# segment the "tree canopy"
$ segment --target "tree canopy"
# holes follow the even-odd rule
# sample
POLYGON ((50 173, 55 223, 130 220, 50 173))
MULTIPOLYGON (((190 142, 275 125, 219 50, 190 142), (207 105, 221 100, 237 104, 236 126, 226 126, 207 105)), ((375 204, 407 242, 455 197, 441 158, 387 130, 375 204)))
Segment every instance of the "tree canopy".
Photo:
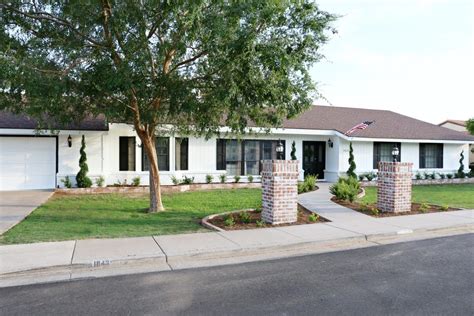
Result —
MULTIPOLYGON (((262 127, 279 126, 284 119, 293 117, 309 107, 316 92, 315 85, 309 74, 309 67, 323 58, 320 49, 334 30, 330 24, 337 17, 320 9, 311 1, 210 1, 104 0, 96 2, 60 1, 13 1, 1 4, 0 59, 0 108, 32 115, 37 118, 53 118, 58 122, 66 124, 89 115, 104 114, 110 122, 128 122, 134 125, 152 165, 156 164, 151 139, 165 128, 170 132, 208 136, 219 132, 220 125, 226 125, 235 133, 243 133, 249 120, 262 127)), ((149 169, 151 173, 158 173, 157 167, 149 169)))
POLYGON ((470 134, 473 135, 474 135, 474 118, 470 118, 467 122, 466 127, 470 134))

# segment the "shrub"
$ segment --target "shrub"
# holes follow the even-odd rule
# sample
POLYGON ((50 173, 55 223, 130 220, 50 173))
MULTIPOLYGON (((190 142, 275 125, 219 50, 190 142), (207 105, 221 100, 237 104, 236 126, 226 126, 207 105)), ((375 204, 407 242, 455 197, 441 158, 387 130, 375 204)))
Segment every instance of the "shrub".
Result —
POLYGON ((251 219, 251 217, 249 213, 244 211, 245 212, 241 212, 239 213, 239 217, 241 221, 241 222, 246 223, 250 223, 251 219))
POLYGON ((262 212, 262 208, 261 207, 257 207, 255 210, 256 213, 261 213, 262 212))
POLYGON ((348 200, 351 202, 353 202, 357 196, 360 188, 360 184, 356 179, 351 177, 345 178, 340 177, 338 182, 332 185, 330 189, 331 194, 335 195, 337 199, 342 200, 348 200))
POLYGON ((174 185, 179 185, 181 181, 175 176, 173 176, 175 175, 171 176, 171 180, 174 185))
POLYGON ((419 208, 419 211, 423 213, 427 211, 429 209, 429 205, 426 203, 422 203, 419 208))
POLYGON ((445 179, 446 178, 446 174, 442 173, 439 173, 439 177, 442 179, 445 179))
POLYGON ((239 175, 235 175, 234 178, 234 182, 237 183, 239 182, 241 177, 239 175))
POLYGON ((366 177, 366 175, 364 174, 360 174, 359 176, 358 174, 359 181, 363 181, 366 177))
POLYGON ((361 204, 360 202, 359 209, 360 211, 364 212, 369 211, 369 206, 367 202, 362 202, 361 204))
POLYGON ((460 165, 458 170, 457 175, 459 178, 463 178, 465 177, 464 170, 464 163, 463 165, 464 157, 464 151, 462 151, 460 155, 459 163, 460 165))
POLYGON ((430 179, 434 179, 432 180, 436 179, 436 173, 434 172, 428 175, 430 179))
POLYGON ((139 186, 141 181, 140 177, 138 176, 133 178, 132 179, 132 186, 139 186))
POLYGON ((424 174, 423 172, 423 179, 429 179, 429 174, 425 172, 424 174))
POLYGON ((366 177, 368 181, 372 181, 376 176, 375 173, 371 172, 365 175, 365 177, 366 177))
POLYGON ((469 173, 470 177, 473 178, 474 178, 474 168, 472 168, 469 173))
POLYGON ((357 178, 357 176, 355 172, 356 168, 356 165, 354 159, 353 149, 352 142, 350 142, 349 151, 349 157, 348 161, 349 165, 349 168, 346 173, 349 178, 357 178))
POLYGON ((374 216, 378 216, 380 213, 380 211, 375 207, 370 207, 370 209, 369 209, 372 215, 374 216))
POLYGON ((319 215, 318 215, 314 213, 313 213, 308 216, 308 220, 311 222, 315 222, 319 219, 319 215))
POLYGON ((304 193, 309 191, 308 190, 306 182, 298 182, 297 186, 298 194, 304 193))
POLYGON ((86 145, 85 141, 85 137, 86 136, 82 135, 79 164, 80 169, 76 176, 76 182, 78 187, 81 188, 88 188, 92 186, 92 180, 88 177, 87 176, 88 171, 89 171, 87 163, 87 156, 85 151, 86 145))
POLYGON ((251 183, 252 183, 254 179, 252 175, 248 175, 247 178, 248 182, 251 183))
POLYGON ((259 227, 265 227, 265 222, 262 220, 257 220, 256 222, 256 226, 259 227))
POLYGON ((209 174, 207 174, 206 177, 206 183, 208 184, 212 183, 213 179, 213 176, 209 174))
POLYGON ((225 174, 221 174, 220 176, 219 174, 220 183, 225 183, 227 179, 227 175, 225 174))
POLYGON ((418 171, 415 176, 415 177, 417 180, 421 180, 422 178, 422 176, 418 171))
POLYGON ((227 226, 233 226, 235 225, 235 221, 232 215, 233 214, 230 214, 226 216, 224 220, 224 225, 227 226))
POLYGON ((105 182, 105 178, 103 176, 99 176, 99 177, 95 179, 95 184, 96 182, 97 187, 103 187, 105 182))
POLYGON ((72 186, 72 184, 70 180, 69 176, 66 176, 65 178, 60 181, 64 184, 64 186, 67 188, 71 188, 72 186))
POLYGON ((455 176, 453 174, 449 173, 450 174, 446 174, 446 175, 448 179, 451 179, 455 176))
POLYGON ((317 175, 308 175, 304 178, 304 182, 306 186, 307 191, 313 191, 316 189, 317 175))
POLYGON ((442 207, 441 205, 441 210, 444 211, 445 211, 449 210, 449 206, 447 205, 443 205, 442 207))
POLYGON ((296 154, 296 150, 295 141, 293 141, 291 147, 291 153, 290 151, 291 160, 297 160, 296 154))
POLYGON ((194 177, 188 177, 185 175, 184 175, 182 180, 181 183, 183 184, 190 185, 188 184, 193 184, 194 182, 194 177))

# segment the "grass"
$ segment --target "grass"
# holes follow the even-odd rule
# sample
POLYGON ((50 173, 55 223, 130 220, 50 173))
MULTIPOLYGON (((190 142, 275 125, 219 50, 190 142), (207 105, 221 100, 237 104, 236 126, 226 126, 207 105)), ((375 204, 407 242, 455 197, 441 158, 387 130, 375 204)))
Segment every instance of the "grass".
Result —
POLYGON ((208 215, 227 211, 261 207, 261 189, 235 189, 233 190, 220 190, 167 194, 163 196, 163 202, 167 211, 153 214, 147 214, 148 196, 142 196, 136 197, 117 194, 95 195, 56 195, 29 215, 26 219, 0 237, 0 244, 25 243, 93 238, 146 236, 208 231, 199 224, 202 218, 208 215))
MULTIPOLYGON (((436 185, 412 186, 412 201, 418 203, 426 203, 440 205, 448 205, 451 207, 457 207, 461 208, 474 209, 474 184, 461 184, 457 185, 436 185)), ((372 203, 376 203, 376 187, 365 187, 366 195, 360 200, 363 202, 372 203)))

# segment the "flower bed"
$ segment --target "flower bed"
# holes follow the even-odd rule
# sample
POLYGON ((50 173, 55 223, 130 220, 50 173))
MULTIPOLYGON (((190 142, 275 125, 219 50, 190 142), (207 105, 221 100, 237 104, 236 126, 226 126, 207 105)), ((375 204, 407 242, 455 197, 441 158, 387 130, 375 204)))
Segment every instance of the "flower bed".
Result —
POLYGON ((278 227, 294 225, 311 224, 324 222, 328 222, 328 220, 308 210, 302 206, 298 204, 298 211, 297 222, 275 225, 267 224, 262 221, 261 216, 261 210, 244 210, 229 212, 207 216, 202 221, 202 225, 208 228, 219 231, 234 230, 240 230, 273 227, 278 227))
POLYGON ((452 211, 461 210, 457 208, 424 203, 412 203, 411 207, 411 211, 405 212, 382 212, 378 211, 376 203, 369 203, 351 202, 337 199, 334 196, 331 200, 336 203, 367 215, 375 217, 386 217, 408 215, 420 214, 452 211))
MULTIPOLYGON (((433 185, 454 184, 459 184, 474 183, 474 178, 456 178, 452 179, 416 179, 412 180, 412 184, 415 185, 433 185)), ((373 186, 377 186, 377 182, 378 181, 375 180, 371 181, 362 181, 361 184, 363 186, 369 187, 373 186)))
MULTIPOLYGON (((178 185, 162 185, 161 188, 162 193, 173 193, 191 191, 225 189, 252 188, 260 188, 262 183, 212 183, 210 184, 200 184, 178 185)), ((97 194, 120 193, 145 194, 149 193, 149 186, 128 186, 122 185, 120 186, 94 187, 88 188, 59 188, 55 190, 56 193, 67 194, 97 194)))

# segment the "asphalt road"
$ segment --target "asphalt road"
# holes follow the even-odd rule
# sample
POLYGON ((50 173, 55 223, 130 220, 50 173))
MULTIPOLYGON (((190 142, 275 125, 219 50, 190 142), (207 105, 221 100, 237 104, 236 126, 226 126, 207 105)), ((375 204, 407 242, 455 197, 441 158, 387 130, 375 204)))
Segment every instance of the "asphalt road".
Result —
POLYGON ((134 315, 151 314, 164 315, 171 314, 214 315, 244 314, 249 315, 261 314, 362 315, 410 314, 417 315, 474 315, 474 234, 464 235, 339 252, 263 262, 218 267, 126 276, 0 289, 0 315, 134 315))

